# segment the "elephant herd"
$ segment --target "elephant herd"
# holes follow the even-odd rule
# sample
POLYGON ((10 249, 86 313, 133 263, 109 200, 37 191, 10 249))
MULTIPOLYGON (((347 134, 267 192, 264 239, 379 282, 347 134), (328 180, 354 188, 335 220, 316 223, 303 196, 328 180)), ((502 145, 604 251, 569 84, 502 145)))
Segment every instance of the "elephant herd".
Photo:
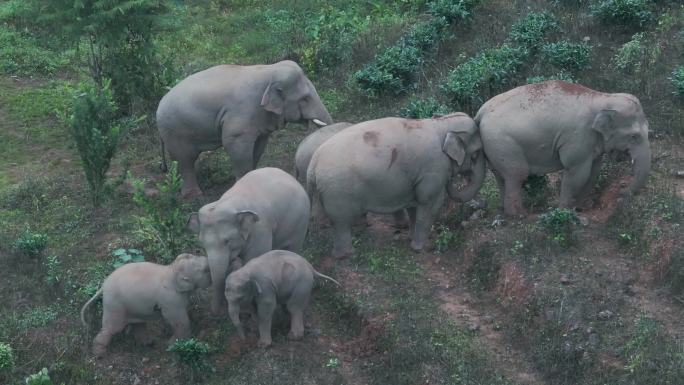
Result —
POLYGON ((353 253, 351 226, 368 212, 394 214, 396 222, 404 222, 407 213, 411 249, 422 250, 428 240, 434 218, 448 197, 464 202, 474 198, 484 182, 487 163, 497 180, 504 214, 524 216, 520 189, 528 176, 562 171, 560 206, 574 208, 595 184, 605 151, 627 151, 633 159, 634 179, 625 193, 634 193, 645 184, 650 168, 649 127, 639 100, 631 94, 598 92, 574 83, 550 81, 518 87, 489 99, 473 118, 461 112, 419 120, 390 117, 354 124, 334 123, 310 80, 295 62, 284 61, 270 65, 240 66, 222 65, 191 75, 169 91, 158 105, 157 122, 162 141, 172 159, 178 162, 183 181, 182 194, 188 198, 200 195, 194 164, 200 152, 224 147, 229 154, 238 180, 221 198, 202 207, 189 221, 208 257, 181 254, 169 267, 145 263, 124 265, 109 276, 94 298, 103 294, 103 327, 94 342, 94 353, 102 355, 111 337, 131 322, 138 329, 141 323, 161 315, 174 327, 173 339, 187 337, 190 329, 186 310, 189 292, 197 288, 212 287, 211 312, 217 314, 226 309, 241 338, 245 338, 239 312, 245 310, 258 320, 260 346, 270 345, 271 316, 277 304, 285 305, 291 316, 290 338, 297 339, 303 336, 303 311, 307 304, 314 276, 323 276, 299 255, 311 218, 330 220, 333 233, 332 256, 343 257, 353 253), (271 132, 284 127, 289 121, 320 128, 302 141, 295 156, 294 177, 278 168, 256 168, 271 132), (463 177, 466 186, 457 189, 463 177))

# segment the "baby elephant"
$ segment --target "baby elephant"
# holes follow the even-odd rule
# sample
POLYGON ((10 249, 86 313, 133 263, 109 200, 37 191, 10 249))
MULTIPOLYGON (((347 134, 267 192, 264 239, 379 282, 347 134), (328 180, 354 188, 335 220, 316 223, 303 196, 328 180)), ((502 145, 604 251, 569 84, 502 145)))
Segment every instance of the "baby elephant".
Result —
POLYGON ((251 260, 241 268, 231 273, 226 280, 225 296, 228 302, 228 312, 240 338, 245 339, 244 331, 239 318, 241 304, 250 308, 253 300, 256 303, 259 333, 259 347, 265 347, 271 345, 271 327, 272 317, 277 304, 285 305, 291 316, 291 326, 288 338, 297 340, 303 337, 304 329, 303 312, 307 306, 313 283, 314 275, 325 278, 339 285, 337 281, 316 271, 307 260, 295 253, 282 250, 273 250, 251 260))
POLYGON ((174 332, 170 342, 190 336, 190 323, 186 309, 190 293, 198 288, 208 288, 212 282, 207 257, 188 254, 180 254, 171 265, 160 265, 148 262, 130 263, 116 269, 104 282, 101 288, 81 309, 81 322, 87 327, 84 315, 86 309, 99 295, 103 294, 103 307, 102 328, 93 341, 93 352, 98 357, 103 356, 113 335, 120 332, 129 324, 136 324, 136 336, 144 332, 145 322, 157 319, 161 316, 172 325, 174 332))

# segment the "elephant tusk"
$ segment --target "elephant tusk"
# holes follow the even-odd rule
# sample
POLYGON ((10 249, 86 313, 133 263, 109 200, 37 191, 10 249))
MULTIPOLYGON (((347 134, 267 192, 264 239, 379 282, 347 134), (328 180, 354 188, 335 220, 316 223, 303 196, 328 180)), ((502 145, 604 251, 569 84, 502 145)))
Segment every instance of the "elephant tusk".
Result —
POLYGON ((313 119, 312 121, 317 125, 322 127, 323 126, 327 126, 327 124, 323 122, 322 121, 317 119, 313 119))

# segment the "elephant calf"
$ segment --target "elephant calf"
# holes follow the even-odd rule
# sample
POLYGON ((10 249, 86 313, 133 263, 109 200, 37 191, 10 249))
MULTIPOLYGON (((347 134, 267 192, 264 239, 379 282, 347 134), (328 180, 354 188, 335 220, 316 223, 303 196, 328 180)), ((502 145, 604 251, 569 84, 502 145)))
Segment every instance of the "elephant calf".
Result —
POLYGON ((211 309, 213 314, 218 314, 223 307, 225 279, 228 273, 253 258, 274 249, 283 249, 297 252, 301 250, 307 230, 310 212, 310 202, 305 190, 291 175, 278 168, 262 168, 250 172, 240 179, 217 201, 203 206, 196 217, 191 219, 190 225, 199 233, 199 241, 207 252, 212 278, 212 296, 211 309))
POLYGON ((313 201, 315 211, 322 209, 333 223, 334 235, 333 256, 340 257, 353 253, 351 233, 351 223, 366 212, 391 213, 406 208, 408 212, 412 249, 421 250, 427 240, 434 216, 443 203, 446 190, 452 198, 466 201, 472 199, 482 185, 485 173, 485 162, 477 126, 471 118, 462 113, 454 113, 443 117, 419 120, 396 118, 387 118, 369 121, 352 126, 335 135, 321 145, 314 154, 307 172, 307 189, 313 201), (457 174, 463 174, 472 179, 463 191, 457 191, 452 182, 457 174))
POLYGON ((265 347, 271 345, 271 326, 273 314, 278 304, 285 305, 291 317, 291 325, 288 338, 297 340, 302 338, 304 333, 304 326, 303 313, 307 306, 313 284, 314 276, 323 277, 339 285, 334 279, 316 271, 307 260, 295 253, 282 250, 273 250, 249 261, 246 265, 230 274, 226 280, 225 296, 228 303, 228 312, 240 338, 245 338, 244 330, 239 317, 241 305, 250 306, 256 302, 259 333, 259 347, 265 347))
POLYGON ((174 333, 170 341, 190 337, 190 322, 186 311, 190 293, 196 289, 210 287, 211 279, 207 257, 188 254, 180 254, 171 265, 162 265, 146 262, 132 263, 124 265, 115 270, 104 282, 102 286, 97 292, 81 309, 81 321, 86 328, 85 313, 88 306, 99 296, 103 295, 103 307, 102 328, 93 341, 93 352, 97 357, 103 356, 113 335, 119 333, 129 324, 135 324, 137 335, 144 332, 144 323, 162 317, 171 324, 174 333))

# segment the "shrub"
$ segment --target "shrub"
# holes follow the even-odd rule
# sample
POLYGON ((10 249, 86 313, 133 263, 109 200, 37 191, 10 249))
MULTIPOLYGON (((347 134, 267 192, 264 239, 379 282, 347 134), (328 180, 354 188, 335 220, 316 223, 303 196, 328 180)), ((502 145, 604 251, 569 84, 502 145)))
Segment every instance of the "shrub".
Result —
POLYGON ((434 244, 436 253, 443 253, 447 251, 457 239, 457 235, 446 225, 440 225, 438 230, 438 234, 435 240, 434 244))
POLYGON ((539 216, 538 225, 551 236, 551 239, 559 244, 560 246, 565 247, 574 243, 574 230, 580 222, 574 210, 567 209, 556 208, 539 216))
POLYGON ((42 368, 39 372, 28 376, 25 380, 26 385, 54 385, 51 379, 47 368, 42 368))
POLYGON ((15 362, 14 354, 12 349, 10 345, 5 343, 0 342, 0 373, 5 372, 10 372, 14 368, 15 362))
POLYGON ((538 13, 532 12, 518 21, 513 25, 509 34, 509 40, 514 43, 531 49, 535 49, 539 47, 543 44, 548 33, 560 30, 558 22, 550 13, 546 12, 538 13))
POLYGON ((643 68, 648 68, 656 63, 661 53, 659 44, 651 44, 647 42, 644 33, 637 33, 632 36, 631 40, 623 44, 611 61, 613 66, 621 71, 639 74, 643 68))
POLYGON ((76 143, 91 194, 93 205, 98 208, 109 191, 109 187, 106 183, 106 173, 109 169, 111 160, 115 153, 119 139, 126 128, 131 122, 120 121, 117 117, 118 109, 113 99, 109 81, 105 81, 102 89, 91 83, 81 83, 79 95, 75 96, 71 113, 66 117, 66 121, 70 128, 71 133, 76 143))
POLYGON ((546 81, 553 80, 561 80, 566 82, 575 83, 576 81, 571 75, 565 72, 561 71, 554 75, 546 76, 538 76, 528 77, 526 81, 528 84, 539 83, 546 81))
POLYGON ((7 74, 26 76, 38 74, 41 75, 50 75, 68 63, 68 60, 63 53, 59 53, 41 48, 36 40, 24 32, 18 32, 9 30, 0 25, 0 60, 0 71, 7 74))
POLYGON ((62 280, 63 268, 61 262, 57 256, 52 255, 47 257, 45 263, 46 273, 45 280, 47 284, 53 285, 58 283, 62 280))
POLYGON ((136 217, 137 227, 135 234, 142 243, 148 255, 155 255, 159 262, 168 263, 174 260, 176 256, 194 244, 194 237, 186 231, 186 226, 188 213, 187 204, 183 202, 180 196, 182 181, 177 170, 177 162, 172 162, 169 171, 166 175, 164 180, 156 184, 158 193, 155 197, 147 196, 144 185, 144 180, 133 178, 129 171, 129 176, 134 189, 133 201, 143 210, 144 214, 136 217))
POLYGON ((442 104, 430 96, 429 98, 423 99, 415 99, 409 102, 408 105, 401 110, 401 116, 414 119, 421 119, 430 118, 436 115, 443 115, 448 114, 450 110, 446 105, 442 104))
POLYGON ((505 45, 495 48, 487 49, 454 69, 448 76, 447 81, 441 88, 449 98, 462 106, 468 106, 475 110, 484 102, 488 95, 499 91, 506 85, 512 82, 513 78, 517 73, 528 53, 527 49, 505 45))
POLYGON ((175 341, 167 350, 167 351, 176 353, 179 360, 182 364, 187 365, 190 369, 190 382, 194 382, 195 374, 204 372, 212 368, 207 359, 207 357, 211 351, 210 346, 206 343, 205 343, 192 338, 188 339, 180 339, 175 341))
POLYGON ((541 51, 543 59, 549 63, 565 71, 573 72, 588 68, 592 46, 585 43, 573 43, 566 41, 562 41, 541 46, 541 51))
POLYGON ((140 250, 132 248, 127 249, 123 248, 120 248, 113 251, 112 254, 114 257, 113 267, 116 269, 128 263, 144 262, 145 258, 140 250))
POLYGON ((684 64, 675 68, 670 77, 668 78, 671 82, 674 88, 673 94, 681 98, 684 98, 684 64))
POLYGON ((590 6, 590 14, 594 17, 598 18, 601 22, 607 25, 611 25, 619 26, 625 29, 631 29, 645 26, 653 19, 653 15, 649 10, 649 0, 603 0, 590 6))
POLYGON ((450 22, 461 19, 462 20, 469 18, 472 13, 472 9, 480 3, 480 0, 433 0, 427 4, 428 12, 434 15, 444 17, 450 22))
POLYGON ((14 249, 21 254, 34 258, 40 256, 47 246, 48 238, 47 234, 32 232, 28 227, 14 243, 14 249))

